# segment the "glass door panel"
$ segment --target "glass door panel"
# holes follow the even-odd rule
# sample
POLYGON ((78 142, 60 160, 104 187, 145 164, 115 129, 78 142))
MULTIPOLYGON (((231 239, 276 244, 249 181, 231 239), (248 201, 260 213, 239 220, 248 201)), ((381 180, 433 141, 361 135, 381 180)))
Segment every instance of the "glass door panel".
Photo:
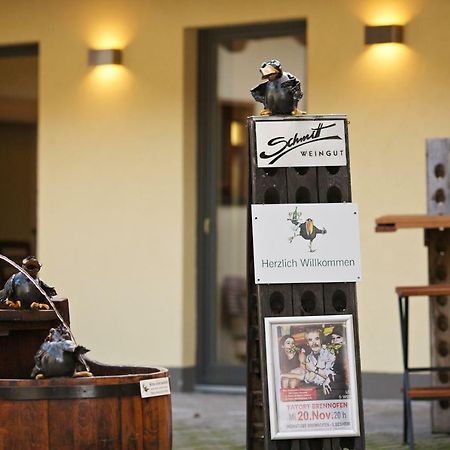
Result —
MULTIPOLYGON (((280 60, 287 70, 301 79, 305 91, 306 56, 305 27, 303 22, 290 23, 284 28, 278 24, 259 26, 239 27, 233 36, 233 28, 209 30, 200 33, 199 128, 199 224, 199 275, 198 382, 204 384, 245 385, 246 337, 247 322, 246 313, 246 246, 248 183, 248 155, 246 125, 246 117, 257 114, 264 107, 251 99, 250 89, 261 82, 259 68, 262 62, 275 58, 280 60)), ((298 108, 305 109, 305 97, 298 108)))

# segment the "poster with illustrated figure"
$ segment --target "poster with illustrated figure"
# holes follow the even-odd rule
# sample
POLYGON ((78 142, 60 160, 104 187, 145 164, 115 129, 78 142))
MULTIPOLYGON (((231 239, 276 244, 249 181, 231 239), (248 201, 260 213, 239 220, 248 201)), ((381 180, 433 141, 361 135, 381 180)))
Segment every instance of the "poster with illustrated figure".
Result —
POLYGON ((359 281, 361 276, 359 226, 357 205, 353 203, 327 203, 325 204, 268 204, 251 206, 252 218, 254 260, 255 284, 347 282, 359 281))
POLYGON ((351 315, 329 316, 275 317, 265 318, 265 322, 271 439, 300 439, 307 438, 356 436, 360 434, 359 427, 358 400, 354 348, 353 320, 351 315))

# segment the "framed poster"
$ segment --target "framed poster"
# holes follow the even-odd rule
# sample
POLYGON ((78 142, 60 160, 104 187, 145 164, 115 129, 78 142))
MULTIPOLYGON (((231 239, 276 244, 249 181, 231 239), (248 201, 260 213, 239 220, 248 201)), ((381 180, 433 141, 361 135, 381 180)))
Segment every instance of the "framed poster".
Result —
POLYGON ((359 436, 358 398, 355 362, 353 324, 352 315, 328 315, 322 316, 274 317, 265 318, 265 326, 271 439, 292 439, 359 436))
POLYGON ((361 274, 358 209, 355 203, 326 203, 312 204, 261 204, 251 205, 253 238, 255 284, 350 282, 360 281, 361 274))

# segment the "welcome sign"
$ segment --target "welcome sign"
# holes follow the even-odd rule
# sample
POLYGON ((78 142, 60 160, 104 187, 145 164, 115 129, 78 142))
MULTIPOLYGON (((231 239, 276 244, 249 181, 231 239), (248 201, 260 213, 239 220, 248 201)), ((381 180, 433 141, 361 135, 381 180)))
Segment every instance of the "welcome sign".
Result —
POLYGON ((313 116, 314 118, 301 117, 282 120, 268 120, 256 122, 256 140, 257 164, 259 168, 274 167, 336 166, 343 166, 347 165, 346 148, 346 116, 313 116))
POLYGON ((303 204, 251 205, 252 217, 255 284, 347 282, 354 282, 361 279, 358 213, 356 203, 329 203, 327 204, 303 204))

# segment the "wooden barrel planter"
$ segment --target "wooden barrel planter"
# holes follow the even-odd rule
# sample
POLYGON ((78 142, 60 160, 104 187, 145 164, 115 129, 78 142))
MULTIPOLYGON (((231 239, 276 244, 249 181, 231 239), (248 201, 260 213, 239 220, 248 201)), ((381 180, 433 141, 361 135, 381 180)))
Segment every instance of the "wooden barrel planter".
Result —
MULTIPOLYGON (((140 380, 169 377, 168 369, 163 368, 111 366, 88 360, 94 378, 56 378, 41 380, 33 380, 28 378, 34 362, 33 357, 51 327, 59 325, 54 311, 12 311, 0 310, 0 450, 94 450, 98 449, 131 450, 168 450, 172 449, 171 402, 170 395, 146 398, 141 398, 140 380)), ((68 300, 59 300, 58 308, 68 322, 68 300)))

